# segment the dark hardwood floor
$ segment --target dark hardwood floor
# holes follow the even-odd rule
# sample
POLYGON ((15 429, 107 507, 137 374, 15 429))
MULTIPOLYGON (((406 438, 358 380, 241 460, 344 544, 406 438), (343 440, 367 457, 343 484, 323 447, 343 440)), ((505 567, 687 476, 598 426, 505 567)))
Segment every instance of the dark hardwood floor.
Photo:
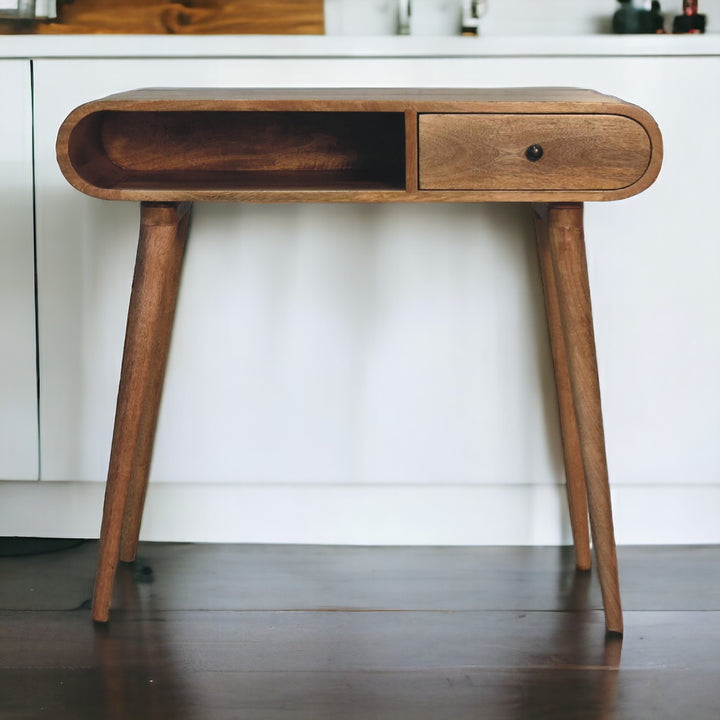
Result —
POLYGON ((95 627, 88 616, 97 546, 91 541, 53 552, 19 555, 24 550, 41 551, 47 548, 27 540, 0 545, 13 553, 0 558, 0 719, 52 718, 56 720, 153 719, 196 720, 406 720, 549 719, 712 720, 720 719, 720 547, 620 547, 619 554, 626 630, 624 638, 606 640, 596 576, 576 571, 568 548, 377 548, 142 544, 139 562, 120 568, 110 625, 95 627))

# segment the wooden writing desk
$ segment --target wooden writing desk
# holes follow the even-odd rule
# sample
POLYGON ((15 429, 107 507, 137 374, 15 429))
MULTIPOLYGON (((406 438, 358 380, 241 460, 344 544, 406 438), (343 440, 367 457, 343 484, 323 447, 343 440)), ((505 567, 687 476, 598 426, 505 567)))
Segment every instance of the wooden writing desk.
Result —
POLYGON ((647 188, 656 179, 662 160, 662 137, 653 119, 639 107, 589 90, 549 89, 475 90, 252 90, 152 89, 119 94, 74 109, 60 128, 57 145, 58 163, 69 182, 82 192, 102 199, 141 201, 141 230, 127 328, 104 509, 93 611, 95 621, 107 622, 117 561, 135 558, 190 211, 192 201, 279 202, 533 202, 534 214, 559 403, 570 512, 578 568, 590 568, 589 514, 608 631, 621 634, 623 628, 583 230, 583 201, 623 199, 647 188))

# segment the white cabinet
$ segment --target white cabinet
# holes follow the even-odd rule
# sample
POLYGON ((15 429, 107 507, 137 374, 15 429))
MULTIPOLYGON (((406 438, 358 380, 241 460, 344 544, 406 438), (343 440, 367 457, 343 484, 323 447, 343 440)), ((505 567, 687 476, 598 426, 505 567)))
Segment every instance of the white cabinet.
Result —
POLYGON ((32 133, 32 110, 30 61, 0 59, 0 97, 2 101, 0 112, 0 436, 0 478, 10 480, 36 480, 38 476, 38 438, 34 277, 32 133))
MULTIPOLYGON (((153 462, 152 482, 287 485, 455 485, 480 483, 557 484, 558 433, 539 282, 527 206, 381 206, 197 205, 192 225, 153 462), (552 425, 548 446, 547 415, 552 425)), ((57 169, 53 150, 54 134, 67 113, 83 101, 140 86, 325 86, 440 85, 459 71, 462 84, 473 84, 484 63, 389 59, 294 59, 262 60, 40 60, 35 66, 38 178, 38 254, 42 395, 41 419, 44 480, 102 480, 106 471, 138 220, 137 205, 90 200, 68 186, 57 169)))
MULTIPOLYGON (((569 538, 560 521, 562 468, 557 413, 530 213, 524 205, 322 206, 196 205, 156 443, 146 526, 154 539, 357 542, 554 542, 569 538), (162 494, 164 505, 153 505, 153 492, 162 494)), ((661 177, 650 190, 630 200, 587 206, 587 239, 612 485, 622 501, 616 510, 619 542, 717 541, 712 508, 718 508, 720 400, 720 285, 720 253, 713 212, 719 188, 712 160, 720 101, 709 89, 720 85, 720 58, 616 56, 596 57, 277 57, 225 59, 42 59, 34 61, 42 475, 46 480, 103 481, 106 471, 138 223, 137 205, 93 200, 72 189, 60 175, 54 156, 55 132, 68 112, 83 101, 142 86, 484 86, 565 85, 589 87, 639 103, 655 116, 665 137, 666 157, 661 177), (670 506, 687 515, 668 535, 670 506)))

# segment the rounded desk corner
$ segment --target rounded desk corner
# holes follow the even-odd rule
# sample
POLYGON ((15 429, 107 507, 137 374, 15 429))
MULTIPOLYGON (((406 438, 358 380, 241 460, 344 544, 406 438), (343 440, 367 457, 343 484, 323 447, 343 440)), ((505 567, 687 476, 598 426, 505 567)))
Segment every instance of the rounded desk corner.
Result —
POLYGON ((619 114, 637 123, 641 126, 648 138, 650 153, 646 167, 640 175, 631 183, 624 187, 610 190, 606 190, 594 197, 584 198, 589 200, 612 201, 627 199, 643 192, 653 185, 659 176, 662 167, 664 155, 664 147, 662 134, 658 125, 653 116, 641 107, 627 102, 622 101, 622 112, 618 112, 617 106, 609 111, 615 114, 619 114))
POLYGON ((71 186, 86 195, 102 199, 115 199, 85 179, 81 174, 75 164, 71 147, 73 133, 79 124, 86 118, 98 111, 98 101, 91 101, 77 107, 70 112, 64 120, 59 128, 55 143, 56 159, 62 174, 71 186))
POLYGON ((610 199, 623 199, 641 193, 651 186, 659 176, 662 166, 664 154, 664 147, 662 133, 655 119, 649 112, 638 106, 630 103, 625 103, 626 110, 625 115, 639 123, 647 134, 650 144, 650 159, 644 172, 634 183, 623 189, 623 193, 610 199))

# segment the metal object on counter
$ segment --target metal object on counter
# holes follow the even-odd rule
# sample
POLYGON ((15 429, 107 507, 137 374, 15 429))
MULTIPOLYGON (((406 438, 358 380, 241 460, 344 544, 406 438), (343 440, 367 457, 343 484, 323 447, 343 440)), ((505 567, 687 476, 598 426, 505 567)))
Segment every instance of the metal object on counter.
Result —
POLYGON ((487 13, 488 0, 463 0, 462 23, 461 34, 465 36, 475 36, 479 34, 479 27, 480 19, 487 13))
POLYGON ((410 35, 411 4, 411 0, 398 0, 398 35, 410 35))
POLYGON ((9 2, 6 0, 0 0, 0 19, 7 20, 29 21, 38 20, 51 20, 57 18, 57 0, 16 0, 9 2))
POLYGON ((465 35, 475 36, 479 34, 479 23, 481 18, 487 11, 488 0, 445 0, 441 2, 434 0, 398 0, 398 35, 420 34, 443 35, 447 34, 452 35, 458 33, 465 35), (415 20, 413 23, 413 1, 415 5, 415 20), (437 27, 432 21, 440 21, 437 27))

